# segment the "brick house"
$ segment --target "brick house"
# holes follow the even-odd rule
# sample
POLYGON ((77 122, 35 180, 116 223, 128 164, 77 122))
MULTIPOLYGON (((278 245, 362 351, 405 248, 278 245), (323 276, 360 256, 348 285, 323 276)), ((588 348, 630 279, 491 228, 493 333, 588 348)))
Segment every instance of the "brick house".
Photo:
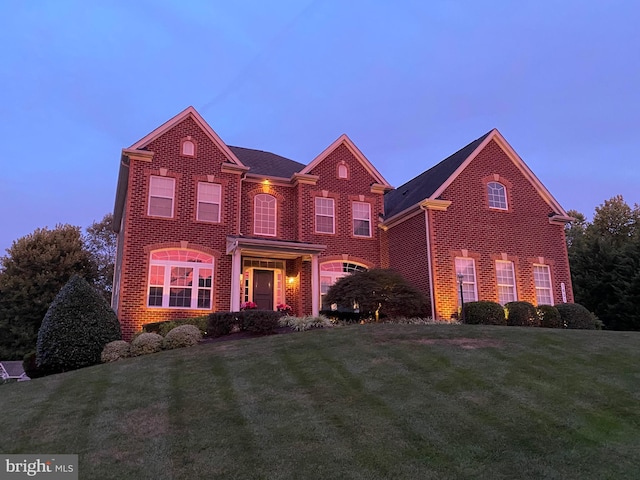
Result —
POLYGON ((398 189, 393 188, 346 135, 342 135, 307 165, 268 152, 226 145, 191 106, 122 152, 114 212, 114 226, 118 240, 112 304, 122 324, 124 338, 129 338, 146 323, 204 314, 213 311, 238 311, 244 302, 255 302, 259 308, 274 309, 281 303, 289 304, 295 314, 317 314, 322 307, 324 293, 339 278, 358 270, 389 266, 401 272, 432 299, 432 315, 448 319, 458 306, 456 269, 463 274, 464 301, 476 298, 504 301, 512 297, 544 304, 572 299, 563 225, 569 217, 495 129, 398 189))

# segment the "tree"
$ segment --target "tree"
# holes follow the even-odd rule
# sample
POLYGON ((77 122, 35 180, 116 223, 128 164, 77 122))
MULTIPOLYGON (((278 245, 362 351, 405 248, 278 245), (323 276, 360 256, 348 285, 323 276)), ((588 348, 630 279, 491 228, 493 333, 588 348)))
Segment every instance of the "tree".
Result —
POLYGON ((101 221, 92 223, 86 230, 84 238, 85 249, 89 252, 97 270, 97 274, 94 284, 108 302, 111 302, 112 288, 117 242, 117 234, 112 230, 113 215, 108 212, 101 221))
POLYGON ((22 359, 26 353, 35 349, 38 330, 50 304, 61 289, 73 275, 77 274, 92 282, 95 277, 95 267, 88 252, 84 248, 79 227, 68 225, 58 225, 53 229, 42 228, 13 242, 6 255, 0 258, 0 358, 11 359, 22 359))
POLYGON ((121 339, 120 324, 114 312, 99 292, 82 278, 75 274, 60 291, 48 309, 38 333, 36 358, 38 368, 47 373, 54 373, 72 370, 98 364, 101 360, 101 354, 104 346, 110 342, 121 339))
POLYGON ((374 269, 366 271, 356 272, 348 276, 339 279, 327 292, 326 301, 331 304, 335 303, 344 308, 352 308, 355 303, 361 312, 374 316, 376 312, 380 315, 391 317, 397 316, 416 317, 422 317, 427 314, 428 302, 425 296, 408 282, 398 273, 392 270, 384 269, 374 269))
POLYGON ((613 239, 618 242, 623 242, 635 235, 640 219, 640 208, 636 203, 633 209, 625 202, 622 195, 618 195, 608 200, 596 208, 591 228, 594 235, 613 239))

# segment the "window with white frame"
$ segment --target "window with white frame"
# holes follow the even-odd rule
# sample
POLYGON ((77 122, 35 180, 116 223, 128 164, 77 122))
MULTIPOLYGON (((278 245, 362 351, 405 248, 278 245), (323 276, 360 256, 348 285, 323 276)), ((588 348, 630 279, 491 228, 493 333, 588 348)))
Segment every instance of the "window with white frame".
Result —
POLYGON ((214 264, 213 256, 204 253, 188 250, 175 249, 155 251, 151 253, 150 261, 148 299, 147 304, 150 307, 193 309, 210 309, 212 305, 213 272, 214 264))
POLYGON ((318 233, 322 233, 335 234, 335 207, 333 198, 315 197, 315 231, 318 233))
POLYGON ((277 203, 276 198, 268 194, 257 194, 254 199, 254 233, 258 235, 276 236, 276 215, 277 203))
POLYGON ((217 184, 203 182, 199 182, 197 195, 198 199, 197 206, 197 219, 201 221, 212 222, 220 222, 221 185, 217 184))
POLYGON ((462 305, 462 300, 465 302, 477 301, 478 297, 477 294, 477 290, 475 266, 475 262, 473 258, 463 257, 456 257, 455 261, 456 279, 459 283, 460 275, 462 275, 462 287, 463 299, 462 299, 460 297, 460 288, 458 283, 457 293, 458 297, 458 304, 462 305))
POLYGON ((151 176, 150 179, 149 196, 148 215, 153 216, 164 217, 173 218, 173 211, 175 188, 175 178, 156 176, 151 176))
POLYGON ((548 265, 544 265, 534 264, 533 267, 534 280, 536 293, 536 300, 538 305, 553 305, 553 300, 551 283, 550 270, 548 265))
POLYGON ((507 203, 506 190, 505 186, 500 183, 496 182, 489 182, 487 185, 487 190, 489 207, 497 209, 507 210, 507 203))
POLYGON ((320 288, 322 309, 327 309, 331 307, 325 304, 324 297, 330 288, 338 279, 349 275, 355 272, 368 270, 365 266, 351 262, 335 261, 330 261, 320 264, 320 288))
POLYGON ((359 202, 352 202, 353 228, 353 236, 371 237, 371 206, 369 203, 359 202))
POLYGON ((509 302, 516 301, 517 299, 514 269, 513 262, 509 261, 496 261, 496 271, 498 294, 498 301, 502 306, 509 302))

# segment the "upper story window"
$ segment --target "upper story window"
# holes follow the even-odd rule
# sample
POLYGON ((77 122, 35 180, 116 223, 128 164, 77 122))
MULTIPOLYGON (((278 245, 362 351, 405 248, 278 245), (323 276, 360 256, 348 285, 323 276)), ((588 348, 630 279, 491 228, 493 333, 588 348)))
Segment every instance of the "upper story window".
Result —
POLYGON ((197 196, 198 196, 197 211, 197 220, 209 222, 220 222, 221 189, 221 185, 203 182, 199 182, 197 196))
POLYGON ((496 262, 496 271, 498 294, 498 301, 502 306, 509 302, 517 301, 514 269, 513 262, 500 260, 496 262))
POLYGON ((156 176, 151 176, 150 180, 148 210, 148 215, 153 216, 173 218, 173 210, 175 190, 175 178, 156 176))
POLYGON ((458 285, 457 293, 459 305, 462 305, 462 299, 465 302, 477 301, 477 290, 475 266, 475 262, 473 258, 463 257, 455 257, 455 269, 458 283, 460 281, 458 275, 462 275, 462 288, 463 298, 460 298, 460 289, 458 285))
POLYGON ((277 205, 276 198, 268 194, 257 194, 254 199, 254 234, 272 236, 276 236, 276 221, 277 205))
POLYGON ((333 198, 315 197, 315 231, 319 233, 335 234, 335 206, 333 198))
POLYGON ((536 300, 538 305, 553 305, 553 300, 551 284, 550 270, 548 265, 536 265, 533 266, 534 279, 536 294, 536 300))
POLYGON ((371 237, 371 206, 369 203, 361 202, 352 202, 353 228, 353 236, 371 237))
POLYGON ((181 142, 181 154, 185 156, 195 156, 195 144, 193 140, 189 137, 181 142))
POLYGON ((211 309, 212 285, 214 261, 213 256, 199 252, 187 250, 174 249, 151 252, 147 304, 150 307, 194 309, 211 309))
POLYGON ((348 166, 347 168, 346 164, 341 164, 339 165, 338 166, 338 178, 343 179, 347 179, 348 177, 348 166))
POLYGON ((490 208, 500 209, 503 210, 507 210, 507 204, 506 189, 504 185, 498 182, 489 182, 487 185, 488 203, 490 208))

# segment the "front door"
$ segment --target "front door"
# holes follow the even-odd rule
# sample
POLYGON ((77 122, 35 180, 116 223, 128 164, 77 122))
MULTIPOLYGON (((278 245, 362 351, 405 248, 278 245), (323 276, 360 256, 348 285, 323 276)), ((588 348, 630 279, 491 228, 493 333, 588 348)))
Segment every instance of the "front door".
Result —
POLYGON ((263 270, 253 269, 253 302, 257 304, 257 308, 263 310, 273 310, 273 300, 274 272, 271 270, 263 270))

